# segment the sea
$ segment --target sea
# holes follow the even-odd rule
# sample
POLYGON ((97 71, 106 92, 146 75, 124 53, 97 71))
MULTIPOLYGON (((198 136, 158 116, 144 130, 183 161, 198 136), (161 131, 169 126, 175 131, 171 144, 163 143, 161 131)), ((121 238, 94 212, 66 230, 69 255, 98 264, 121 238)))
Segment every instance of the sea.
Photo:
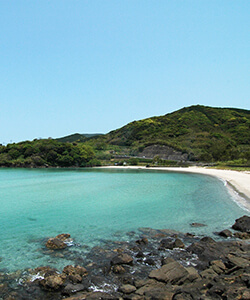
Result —
POLYGON ((0 272, 11 272, 48 265, 60 269, 69 264, 74 264, 74 255, 84 255, 92 248, 114 240, 125 241, 140 234, 140 228, 171 229, 183 232, 188 232, 196 235, 217 237, 215 233, 232 226, 236 219, 247 213, 237 202, 234 194, 230 193, 224 182, 214 177, 204 175, 150 170, 86 168, 82 169, 24 169, 0 168, 0 272), (69 233, 73 241, 69 248, 70 255, 66 256, 60 255, 51 257, 45 246, 47 239, 62 233, 69 233), (190 224, 195 222, 207 225, 202 227, 192 227, 190 224))

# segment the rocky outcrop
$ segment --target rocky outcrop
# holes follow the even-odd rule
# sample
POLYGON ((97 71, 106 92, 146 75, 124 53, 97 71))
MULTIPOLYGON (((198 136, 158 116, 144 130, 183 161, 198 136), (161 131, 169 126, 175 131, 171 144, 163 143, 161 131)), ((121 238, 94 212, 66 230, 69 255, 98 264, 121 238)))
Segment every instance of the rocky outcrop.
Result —
POLYGON ((187 153, 183 153, 172 148, 164 145, 152 145, 144 148, 144 150, 137 156, 152 159, 156 156, 159 156, 159 158, 168 160, 181 161, 187 161, 188 159, 188 155, 187 153))
POLYGON ((46 247, 49 249, 54 250, 58 250, 65 249, 72 240, 71 238, 70 240, 70 234, 60 234, 53 238, 49 238, 47 242, 46 243, 46 247))
MULTIPOLYGON (((143 235, 133 241, 127 242, 113 242, 109 241, 106 248, 94 247, 86 258, 86 269, 80 264, 74 265, 67 265, 62 272, 49 267, 41 267, 29 271, 30 275, 25 279, 21 278, 22 272, 10 275, 0 273, 0 288, 1 296, 4 300, 11 296, 13 300, 22 299, 58 300, 63 299, 71 300, 84 299, 115 299, 142 300, 165 299, 177 300, 206 299, 210 300, 215 299, 229 300, 238 299, 249 299, 250 277, 250 245, 246 241, 236 240, 233 236, 229 239, 216 240, 209 237, 204 237, 200 239, 196 236, 165 230, 156 230, 148 228, 141 228, 143 235), (20 283, 13 291, 8 284, 8 279, 20 283), (174 247, 173 245, 182 245, 186 248, 174 247)), ((51 255, 59 253, 50 250, 51 255)))
POLYGON ((235 223, 232 227, 233 229, 243 232, 250 233, 250 217, 245 215, 244 216, 240 217, 242 218, 236 219, 235 223))

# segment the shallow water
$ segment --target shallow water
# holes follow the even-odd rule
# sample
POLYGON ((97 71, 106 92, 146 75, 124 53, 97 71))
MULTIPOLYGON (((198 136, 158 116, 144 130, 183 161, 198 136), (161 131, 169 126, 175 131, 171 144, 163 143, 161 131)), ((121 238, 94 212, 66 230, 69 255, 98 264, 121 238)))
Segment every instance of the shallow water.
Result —
POLYGON ((166 228, 206 235, 210 235, 214 232, 230 227, 235 219, 246 213, 235 202, 222 181, 212 177, 202 175, 156 171, 100 169, 67 170, 57 169, 0 169, 0 229, 0 270, 10 271, 43 265, 50 265, 60 269, 67 264, 73 263, 72 255, 62 258, 44 254, 44 244, 47 238, 62 233, 70 233, 76 244, 70 248, 71 252, 83 253, 91 247, 98 245, 109 239, 125 240, 129 238, 126 232, 135 231, 141 227, 166 228), (192 222, 206 223, 207 227, 195 228, 189 227, 192 222))

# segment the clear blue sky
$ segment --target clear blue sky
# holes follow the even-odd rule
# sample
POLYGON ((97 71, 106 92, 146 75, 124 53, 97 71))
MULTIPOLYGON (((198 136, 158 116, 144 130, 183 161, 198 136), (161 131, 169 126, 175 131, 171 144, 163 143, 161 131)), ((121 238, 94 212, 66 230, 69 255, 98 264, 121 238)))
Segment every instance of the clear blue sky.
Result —
POLYGON ((0 0, 0 143, 15 142, 37 138, 59 137, 78 132, 83 133, 108 132, 132 121, 158 115, 162 115, 193 104, 250 109, 250 1, 212 0, 159 1, 100 0, 78 1, 70 0, 14 1, 0 0))

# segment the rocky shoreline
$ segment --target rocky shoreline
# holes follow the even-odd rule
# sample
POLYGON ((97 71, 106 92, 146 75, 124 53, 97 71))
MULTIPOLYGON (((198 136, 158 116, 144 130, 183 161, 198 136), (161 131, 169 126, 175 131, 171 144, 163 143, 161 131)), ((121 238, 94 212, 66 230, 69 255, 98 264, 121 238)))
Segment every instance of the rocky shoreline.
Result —
MULTIPOLYGON (((249 241, 250 233, 250 217, 244 216, 237 220, 232 227, 235 233, 228 229, 218 233, 223 239, 216 241, 210 237, 198 237, 188 233, 183 233, 167 230, 157 230, 149 228, 140 228, 141 238, 126 242, 119 242, 109 241, 102 247, 93 247, 84 259, 79 257, 75 266, 67 265, 61 272, 48 266, 11 273, 0 273, 0 299, 6 300, 25 299, 39 299, 43 300, 56 299, 78 300, 87 299, 129 299, 133 300, 166 299, 181 300, 188 299, 250 299, 250 245, 249 241)), ((51 255, 63 255, 72 241, 69 234, 62 234, 47 241, 46 248, 50 250, 51 255)), ((202 224, 193 223, 193 226, 202 226, 202 224)))

